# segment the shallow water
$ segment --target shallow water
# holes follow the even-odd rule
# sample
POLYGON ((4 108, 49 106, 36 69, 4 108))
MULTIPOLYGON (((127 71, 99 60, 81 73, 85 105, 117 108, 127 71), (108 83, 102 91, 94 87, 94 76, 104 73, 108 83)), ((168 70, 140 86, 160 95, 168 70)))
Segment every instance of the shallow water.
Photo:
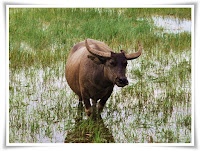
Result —
MULTIPOLYGON (((44 69, 36 69, 33 67, 28 70, 21 70, 13 74, 10 70, 10 81, 9 85, 10 89, 10 136, 18 134, 18 138, 11 141, 18 142, 64 142, 65 138, 75 125, 77 114, 78 99, 69 88, 65 79, 64 72, 65 63, 60 62, 57 69, 48 67, 44 69), (25 130, 27 133, 23 134, 25 130)), ((133 71, 142 69, 141 60, 139 59, 136 61, 132 61, 128 63, 127 74, 129 81, 129 86, 131 91, 125 94, 127 87, 123 88, 115 87, 112 96, 108 101, 104 110, 102 113, 102 117, 104 124, 111 132, 114 138, 115 142, 151 142, 153 139, 153 142, 166 142, 168 138, 164 138, 165 134, 172 131, 174 135, 178 135, 180 142, 187 141, 191 137, 190 127, 178 124, 176 120, 188 117, 191 113, 190 94, 191 96, 190 80, 183 83, 177 79, 175 86, 176 93, 183 92, 187 95, 182 98, 190 101, 188 102, 174 100, 175 103, 172 102, 172 106, 165 109, 158 109, 159 103, 163 104, 164 98, 167 98, 168 87, 155 83, 151 81, 142 88, 137 86, 140 79, 133 72, 133 71), (142 96, 136 97, 134 91, 138 88, 148 93, 147 100, 143 100, 142 96), (139 101, 143 105, 139 107, 139 101)), ((185 61, 190 65, 190 52, 188 51, 177 55, 172 53, 168 55, 177 59, 176 64, 170 59, 166 65, 156 59, 150 61, 156 65, 152 68, 151 67, 143 71, 143 82, 149 81, 149 78, 156 79, 160 76, 158 71, 167 75, 173 71, 173 67, 178 65, 185 61)), ((83 119, 87 119, 87 117, 83 110, 83 119)))
MULTIPOLYGON (((101 115, 103 123, 99 124, 104 126, 101 128, 110 133, 109 135, 113 137, 115 142, 130 143, 162 143, 171 142, 176 143, 181 142, 183 143, 191 141, 191 51, 187 50, 178 52, 174 51, 164 54, 161 49, 155 49, 150 61, 147 55, 132 61, 128 61, 127 72, 127 76, 129 81, 129 85, 123 88, 115 86, 114 90, 105 107, 101 115), (156 57, 158 54, 165 57, 160 58, 156 57)), ((28 69, 23 69, 16 71, 10 70, 9 79, 9 141, 15 143, 32 143, 36 142, 45 143, 62 143, 67 142, 65 137, 71 136, 79 123, 88 119, 84 111, 78 111, 78 98, 71 90, 67 84, 64 73, 65 62, 58 62, 57 65, 39 69, 33 66, 28 69), (81 120, 78 118, 81 113, 81 120), (80 120, 77 124, 77 118, 80 120)), ((183 31, 191 32, 191 21, 185 20, 181 21, 171 18, 153 17, 155 25, 165 28, 163 32, 174 33, 185 32, 183 31)), ((25 50, 32 52, 32 50, 27 44, 22 42, 20 47, 25 50)), ((62 47, 53 43, 51 50, 55 51, 57 47, 62 47)), ((87 133, 86 137, 92 135, 87 133)))
POLYGON ((151 18, 153 19, 155 25, 159 27, 161 27, 165 30, 162 32, 170 33, 174 33, 187 32, 191 32, 191 20, 187 20, 185 19, 181 20, 177 18, 171 17, 164 17, 156 16, 151 18))

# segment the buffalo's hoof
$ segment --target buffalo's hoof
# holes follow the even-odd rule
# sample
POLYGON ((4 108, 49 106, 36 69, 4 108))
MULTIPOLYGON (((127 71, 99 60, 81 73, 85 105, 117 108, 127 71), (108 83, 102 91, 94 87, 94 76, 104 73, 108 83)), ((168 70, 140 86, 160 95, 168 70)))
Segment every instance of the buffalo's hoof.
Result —
POLYGON ((99 103, 98 104, 98 112, 102 112, 104 106, 99 103))
POLYGON ((93 113, 93 108, 91 106, 89 109, 85 109, 85 111, 88 117, 89 116, 93 113))

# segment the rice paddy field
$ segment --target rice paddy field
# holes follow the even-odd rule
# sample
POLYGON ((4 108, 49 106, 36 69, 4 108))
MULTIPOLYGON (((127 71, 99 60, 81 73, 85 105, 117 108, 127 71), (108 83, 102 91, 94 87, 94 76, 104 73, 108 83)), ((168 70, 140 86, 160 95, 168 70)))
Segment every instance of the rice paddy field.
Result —
POLYGON ((191 143, 192 136, 191 129, 192 112, 191 108, 192 104, 191 89, 191 8, 81 8, 10 8, 9 11, 9 143, 16 143, 110 143, 191 143), (129 85, 123 88, 115 86, 112 95, 108 100, 102 113, 95 118, 87 117, 84 111, 84 105, 79 104, 78 98, 69 87, 65 78, 65 66, 69 52, 73 45, 85 39, 90 38, 105 42, 113 51, 118 52, 122 49, 128 52, 135 52, 137 49, 137 41, 140 40, 143 50, 142 55, 137 59, 128 62, 127 71, 127 76, 129 81, 129 85))

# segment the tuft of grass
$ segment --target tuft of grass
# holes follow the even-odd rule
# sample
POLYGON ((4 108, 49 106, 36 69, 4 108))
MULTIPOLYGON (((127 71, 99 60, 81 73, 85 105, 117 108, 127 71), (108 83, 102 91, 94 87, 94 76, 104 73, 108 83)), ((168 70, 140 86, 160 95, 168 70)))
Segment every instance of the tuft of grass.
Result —
POLYGON ((109 143, 114 142, 113 136, 112 135, 109 130, 104 124, 103 120, 100 118, 90 119, 90 118, 86 120, 80 120, 80 117, 78 117, 78 120, 76 120, 75 126, 67 135, 65 139, 65 143, 109 143))

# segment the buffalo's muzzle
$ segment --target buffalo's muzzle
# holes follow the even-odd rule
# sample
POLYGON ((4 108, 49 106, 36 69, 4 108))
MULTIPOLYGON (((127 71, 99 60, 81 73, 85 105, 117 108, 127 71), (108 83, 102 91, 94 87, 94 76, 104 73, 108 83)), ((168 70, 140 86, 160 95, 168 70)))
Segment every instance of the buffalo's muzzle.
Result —
POLYGON ((120 87, 124 87, 124 86, 128 85, 128 81, 126 77, 120 77, 122 78, 117 78, 116 81, 116 85, 120 87))

